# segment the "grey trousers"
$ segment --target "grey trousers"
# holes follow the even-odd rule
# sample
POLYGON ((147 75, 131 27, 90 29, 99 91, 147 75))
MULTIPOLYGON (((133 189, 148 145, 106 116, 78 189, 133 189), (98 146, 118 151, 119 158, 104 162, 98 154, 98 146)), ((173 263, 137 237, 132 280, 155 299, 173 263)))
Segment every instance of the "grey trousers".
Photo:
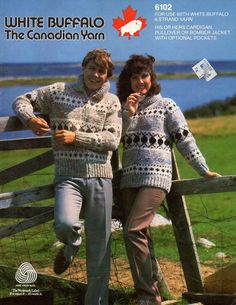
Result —
POLYGON ((160 299, 156 274, 156 264, 153 250, 152 239, 150 229, 150 225, 158 208, 165 197, 166 193, 162 189, 147 187, 143 187, 139 188, 128 188, 122 190, 123 207, 125 218, 124 233, 124 237, 126 248, 136 292, 140 300, 147 300, 153 302, 153 304, 160 304, 160 299))
POLYGON ((111 226, 112 198, 112 186, 111 179, 99 178, 76 178, 64 177, 56 177, 55 182, 55 209, 54 216, 55 220, 54 227, 57 238, 71 249, 71 252, 76 251, 81 242, 81 226, 79 218, 83 203, 85 225, 86 243, 87 278, 88 284, 85 299, 85 305, 108 305, 108 287, 110 272, 110 248, 111 226))

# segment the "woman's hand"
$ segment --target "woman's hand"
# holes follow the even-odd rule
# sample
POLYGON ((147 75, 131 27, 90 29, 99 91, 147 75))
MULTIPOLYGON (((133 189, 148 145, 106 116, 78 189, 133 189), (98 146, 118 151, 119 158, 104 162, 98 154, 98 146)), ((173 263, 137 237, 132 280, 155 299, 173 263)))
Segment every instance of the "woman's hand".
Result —
POLYGON ((30 119, 29 119, 27 123, 27 124, 29 127, 33 132, 35 134, 38 136, 41 136, 48 132, 50 129, 49 125, 48 124, 43 118, 38 117, 34 117, 30 119))
POLYGON ((207 178, 214 177, 221 177, 221 175, 215 172, 208 171, 208 172, 203 176, 207 178))
POLYGON ((125 106, 126 107, 128 111, 128 115, 131 117, 132 116, 136 113, 138 106, 139 100, 141 96, 141 94, 139 93, 133 93, 129 95, 126 101, 125 106))
POLYGON ((57 143, 61 145, 65 145, 63 144, 69 145, 74 143, 76 138, 76 136, 75 132, 66 130, 57 130, 54 134, 54 138, 57 143))

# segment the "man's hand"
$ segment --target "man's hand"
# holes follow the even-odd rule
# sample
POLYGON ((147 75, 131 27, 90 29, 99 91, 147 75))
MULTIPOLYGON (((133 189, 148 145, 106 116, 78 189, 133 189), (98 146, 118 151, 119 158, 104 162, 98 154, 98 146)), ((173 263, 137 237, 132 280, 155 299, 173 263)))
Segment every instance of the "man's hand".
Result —
POLYGON ((73 144, 75 142, 76 136, 75 132, 66 130, 59 130, 54 133, 54 138, 57 143, 61 145, 66 144, 66 145, 73 144))
POLYGON ((221 175, 216 172, 213 172, 209 171, 203 176, 207 178, 216 177, 221 177, 221 175))
POLYGON ((43 118, 38 117, 34 117, 30 119, 29 119, 27 123, 27 124, 29 127, 33 132, 35 134, 39 136, 41 136, 48 132, 50 129, 50 128, 48 124, 43 118))

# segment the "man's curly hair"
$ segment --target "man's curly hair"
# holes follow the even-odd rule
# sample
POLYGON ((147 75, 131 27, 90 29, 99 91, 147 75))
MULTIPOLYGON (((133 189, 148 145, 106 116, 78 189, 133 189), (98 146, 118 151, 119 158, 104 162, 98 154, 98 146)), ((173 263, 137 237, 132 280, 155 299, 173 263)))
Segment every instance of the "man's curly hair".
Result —
POLYGON ((106 67, 107 71, 107 76, 108 78, 112 76, 114 67, 114 65, 112 62, 111 56, 109 52, 104 49, 100 48, 97 48, 87 53, 82 62, 82 67, 85 68, 89 62, 90 61, 92 61, 97 65, 101 67, 106 67))
POLYGON ((143 72, 147 72, 150 74, 151 78, 151 87, 147 95, 150 96, 160 93, 161 89, 159 84, 157 82, 156 73, 155 73, 153 65, 155 61, 154 57, 150 55, 145 56, 143 55, 137 55, 135 54, 130 56, 128 60, 126 62, 119 76, 117 84, 117 94, 122 104, 123 103, 124 103, 129 95, 133 92, 131 88, 131 76, 134 74, 140 74, 143 72))

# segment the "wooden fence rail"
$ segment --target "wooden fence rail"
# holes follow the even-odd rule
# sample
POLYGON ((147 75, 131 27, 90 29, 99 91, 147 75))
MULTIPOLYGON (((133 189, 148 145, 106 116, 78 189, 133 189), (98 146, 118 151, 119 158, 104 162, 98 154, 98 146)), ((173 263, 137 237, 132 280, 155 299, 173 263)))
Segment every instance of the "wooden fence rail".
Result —
MULTIPOLYGON (((10 215, 17 215, 17 217, 28 218, 30 212, 32 215, 32 220, 25 221, 19 225, 7 226, 10 229, 0 228, 0 238, 7 237, 16 233, 16 227, 18 232, 19 232, 44 222, 50 221, 53 217, 53 206, 45 207, 28 207, 27 217, 23 216, 26 211, 25 207, 19 208, 19 206, 44 200, 49 199, 54 197, 54 187, 53 183, 48 185, 40 186, 12 192, 2 193, 0 195, 0 218, 10 218, 10 215), (44 215, 49 215, 45 218, 41 217, 41 213, 44 215), (9 213, 5 212, 8 208, 9 213), (25 223, 28 225, 23 225, 25 223)), ((236 191, 236 176, 225 176, 223 177, 219 177, 212 179, 206 178, 182 180, 181 181, 175 180, 173 181, 170 196, 173 197, 171 201, 175 202, 175 207, 179 196, 194 194, 203 194, 212 193, 214 188, 214 193, 225 192, 236 191), (188 191, 190 186, 192 191, 188 191)), ((114 213, 112 218, 119 218, 118 214, 114 213)), ((183 234, 181 231, 181 235, 183 239, 183 234)), ((178 224, 178 232, 180 227, 178 224)), ((186 233, 186 229, 184 226, 184 230, 186 233)))
POLYGON ((0 174, 0 185, 3 185, 10 182, 30 174, 34 172, 49 166, 53 164, 54 163, 52 150, 50 150, 35 157, 27 160, 16 165, 1 171, 0 174))
MULTIPOLYGON (((18 131, 23 130, 27 130, 28 128, 22 124, 18 117, 14 116, 9 117, 9 116, 7 117, 0 117, 0 132, 18 131)), ((49 119, 45 116, 41 115, 39 116, 42 117, 46 119, 46 120, 49 119)))
MULTIPOLYGON (((236 175, 230 175, 232 176, 227 176, 212 178, 201 178, 181 180, 173 180, 172 184, 171 193, 172 197, 183 195, 208 194, 213 193, 232 192, 236 192, 236 175)), ((23 190, 18 190, 13 192, 1 193, 0 196, 0 209, 9 208, 18 205, 26 204, 51 198, 54 196, 54 184, 49 184, 47 185, 30 188, 23 190)))
POLYGON ((0 143, 0 151, 9 150, 29 149, 40 148, 51 147, 51 140, 49 136, 45 137, 35 138, 26 138, 10 140, 1 140, 0 143))

